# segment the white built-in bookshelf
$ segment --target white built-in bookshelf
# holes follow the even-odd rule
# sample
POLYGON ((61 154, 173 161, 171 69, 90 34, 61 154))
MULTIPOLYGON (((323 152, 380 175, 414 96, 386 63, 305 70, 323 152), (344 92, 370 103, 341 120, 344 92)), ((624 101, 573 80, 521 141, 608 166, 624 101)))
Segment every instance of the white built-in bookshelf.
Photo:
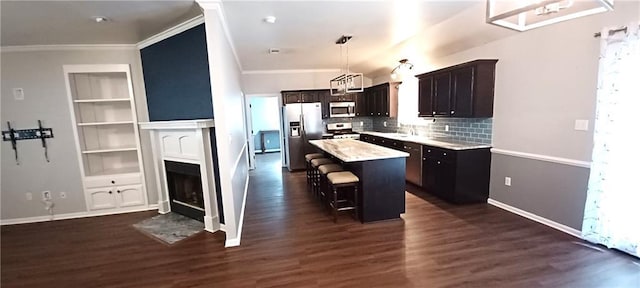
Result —
POLYGON ((85 188, 85 194, 88 210, 111 210, 115 213, 135 209, 147 204, 147 198, 144 186, 144 177, 136 112, 129 66, 125 65, 65 65, 64 68, 71 108, 79 159, 85 188))

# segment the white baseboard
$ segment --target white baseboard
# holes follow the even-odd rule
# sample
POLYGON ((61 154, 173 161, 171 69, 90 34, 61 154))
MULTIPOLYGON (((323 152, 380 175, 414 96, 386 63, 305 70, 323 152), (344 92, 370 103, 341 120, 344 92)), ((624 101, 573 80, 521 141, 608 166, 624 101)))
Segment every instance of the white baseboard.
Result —
POLYGON ((157 204, 152 204, 144 207, 138 207, 130 209, 114 211, 94 211, 82 212, 59 214, 54 214, 52 218, 52 216, 41 216, 21 218, 8 219, 4 219, 0 220, 0 226, 9 225, 22 224, 42 222, 72 219, 92 217, 111 215, 118 214, 137 212, 155 210, 159 209, 157 204))
POLYGON ((243 226, 245 211, 246 205, 246 201, 248 192, 249 176, 247 175, 244 192, 243 203, 238 226, 237 231, 237 236, 238 237, 229 239, 228 237, 226 241, 225 242, 225 248, 239 246, 240 244, 241 237, 243 226))
POLYGON ((503 203, 492 199, 488 199, 487 203, 494 206, 505 210, 526 218, 537 222, 573 236, 582 239, 581 231, 537 215, 520 209, 503 203))

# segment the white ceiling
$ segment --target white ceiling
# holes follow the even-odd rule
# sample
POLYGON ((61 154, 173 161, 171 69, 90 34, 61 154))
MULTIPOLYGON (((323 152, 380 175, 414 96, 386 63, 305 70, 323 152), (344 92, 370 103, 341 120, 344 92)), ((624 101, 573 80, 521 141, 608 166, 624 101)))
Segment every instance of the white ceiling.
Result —
POLYGON ((20 1, 4 1, 0 2, 1 16, 1 46, 28 45, 81 44, 134 44, 153 35, 187 20, 201 14, 200 8, 192 1, 20 1), (92 16, 105 16, 112 20, 108 23, 97 23, 93 20, 92 16))
MULTIPOLYGON (((354 35, 349 43, 351 71, 362 72, 371 77, 388 74, 400 58, 407 58, 417 66, 427 66, 434 58, 463 50, 513 34, 510 30, 493 26, 485 23, 485 1, 472 0, 464 1, 425 1, 421 0, 351 1, 243 1, 224 0, 224 7, 230 32, 244 71, 260 70, 331 69, 341 68, 340 47, 334 43, 343 34, 354 35), (278 17, 275 24, 264 24, 263 18, 270 15, 278 17), (276 55, 267 54, 269 48, 280 48, 282 53, 276 55)), ((193 0, 178 1, 0 1, 1 17, 1 46, 68 44, 134 44, 179 23, 199 15, 201 11, 193 0), (113 20, 109 24, 93 23, 92 16, 105 16, 113 20)))

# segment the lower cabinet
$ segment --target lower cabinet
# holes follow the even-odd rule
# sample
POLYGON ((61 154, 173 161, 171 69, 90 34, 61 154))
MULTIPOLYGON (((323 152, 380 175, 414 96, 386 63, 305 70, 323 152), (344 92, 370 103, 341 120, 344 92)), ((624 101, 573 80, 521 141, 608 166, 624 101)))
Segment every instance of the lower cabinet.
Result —
POLYGON ((127 174, 89 177, 85 178, 85 194, 88 210, 92 211, 99 210, 112 210, 115 212, 128 208, 146 205, 146 196, 141 182, 141 178, 139 174, 136 173, 132 174, 127 174))
POLYGON ((89 209, 94 210, 113 209, 130 207, 144 205, 145 203, 142 187, 142 185, 129 185, 119 187, 115 186, 111 187, 95 188, 88 188, 86 193, 89 199, 89 209))
POLYGON ((491 157, 489 148, 462 150, 452 150, 433 147, 424 145, 423 148, 423 187, 426 191, 447 201, 455 203, 479 203, 486 202, 489 195, 490 165, 491 157))

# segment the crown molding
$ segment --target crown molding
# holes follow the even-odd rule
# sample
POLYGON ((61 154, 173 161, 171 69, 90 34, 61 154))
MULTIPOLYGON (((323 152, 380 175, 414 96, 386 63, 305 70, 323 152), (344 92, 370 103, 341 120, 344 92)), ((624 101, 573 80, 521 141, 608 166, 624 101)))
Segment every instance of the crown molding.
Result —
POLYGON ((223 5, 222 1, 218 0, 196 0, 196 3, 205 11, 209 10, 210 11, 216 11, 219 17, 226 39, 229 44, 235 59, 237 65, 240 71, 243 71, 241 62, 239 57, 235 46, 227 23, 223 5))
POLYGON ((131 44, 62 44, 60 45, 32 45, 10 46, 4 46, 0 47, 0 52, 22 52, 45 51, 74 51, 85 50, 83 51, 92 50, 96 51, 99 50, 135 50, 137 45, 131 44))
POLYGON ((318 73, 335 72, 339 72, 342 70, 338 68, 334 68, 336 69, 297 69, 265 70, 247 70, 242 72, 243 75, 262 74, 291 74, 312 73, 318 73))
POLYGON ((183 32, 204 23, 204 15, 200 15, 195 17, 163 31, 150 37, 139 42, 136 45, 138 49, 142 49, 152 45, 166 39, 183 32))

